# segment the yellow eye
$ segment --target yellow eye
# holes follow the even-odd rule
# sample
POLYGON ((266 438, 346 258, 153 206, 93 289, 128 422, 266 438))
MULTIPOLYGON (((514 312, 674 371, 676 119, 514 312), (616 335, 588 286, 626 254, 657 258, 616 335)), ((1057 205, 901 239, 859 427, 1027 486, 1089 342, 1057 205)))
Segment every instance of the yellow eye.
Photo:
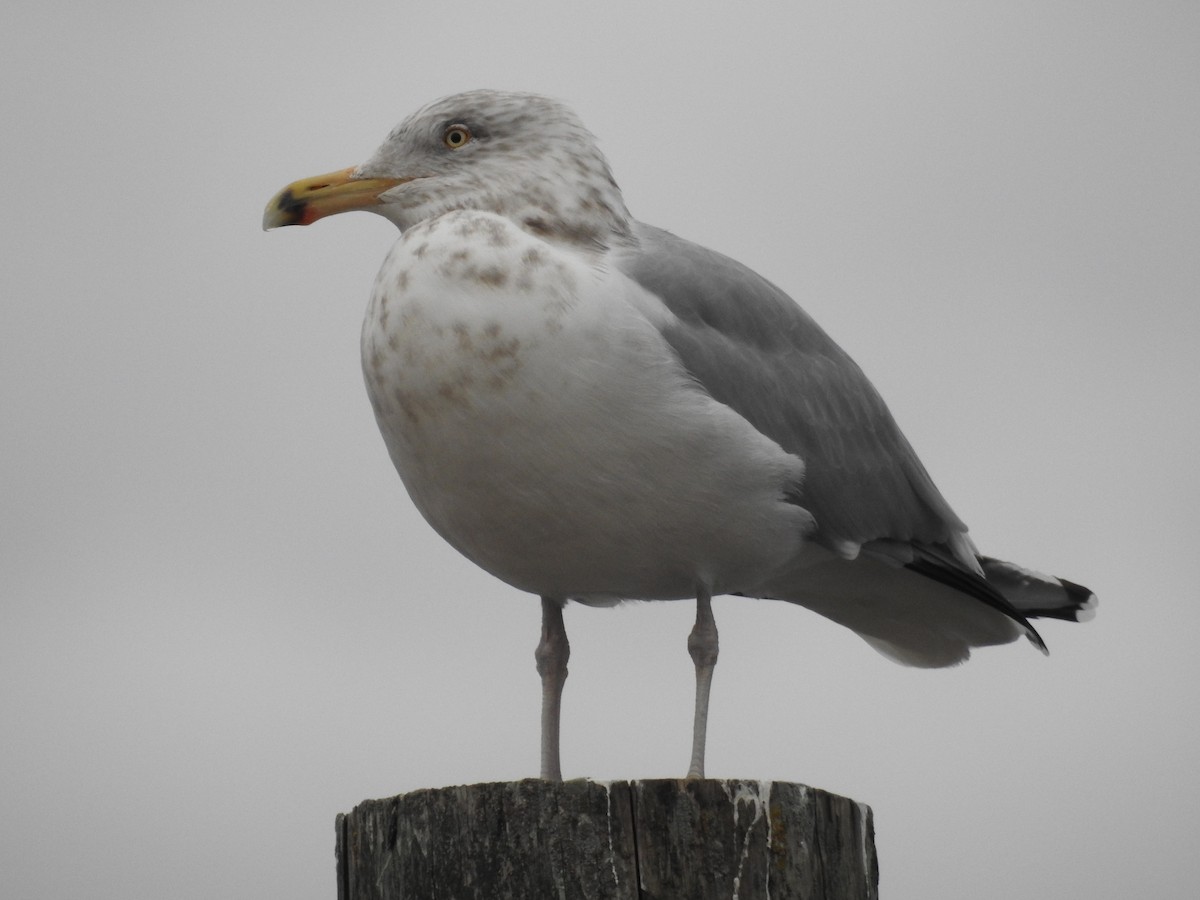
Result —
POLYGON ((458 149, 470 142, 472 136, 467 126, 460 124, 456 124, 448 127, 443 135, 443 142, 448 149, 458 149))

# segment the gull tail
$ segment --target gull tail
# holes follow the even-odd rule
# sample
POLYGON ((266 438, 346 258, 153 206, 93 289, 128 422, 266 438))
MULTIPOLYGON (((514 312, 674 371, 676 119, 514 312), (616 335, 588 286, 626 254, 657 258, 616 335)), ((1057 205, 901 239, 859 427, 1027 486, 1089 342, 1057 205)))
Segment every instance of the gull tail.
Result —
POLYGON ((803 564, 749 595, 792 601, 854 631, 877 651, 901 664, 923 668, 954 666, 968 659, 973 648, 1009 643, 1022 635, 1045 654, 1046 645, 1030 620, 1047 617, 1082 622, 1093 617, 1097 601, 1090 590, 1071 582, 1033 572, 1012 563, 977 555, 969 543, 957 554, 950 546, 878 540, 865 544, 857 557, 851 560, 810 544, 803 564))
POLYGON ((1094 617, 1098 603, 1096 596, 1087 588, 1067 580, 1045 575, 1002 560, 981 556, 977 558, 988 582, 1016 609, 1029 618, 1053 618, 1077 622, 1089 621, 1094 617))

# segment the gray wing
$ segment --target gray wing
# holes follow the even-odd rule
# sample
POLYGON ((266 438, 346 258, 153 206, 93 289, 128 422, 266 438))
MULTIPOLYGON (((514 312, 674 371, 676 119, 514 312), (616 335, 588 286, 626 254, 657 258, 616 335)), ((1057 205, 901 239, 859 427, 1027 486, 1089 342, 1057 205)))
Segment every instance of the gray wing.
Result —
POLYGON ((896 541, 959 545, 965 528, 938 491, 881 398, 861 370, 790 297, 774 285, 736 261, 640 222, 634 230, 641 246, 616 260, 620 271, 659 297, 678 319, 663 334, 689 373, 717 400, 729 406, 785 449, 803 459, 807 470, 798 501, 816 517, 818 543, 841 552, 869 541, 896 541))

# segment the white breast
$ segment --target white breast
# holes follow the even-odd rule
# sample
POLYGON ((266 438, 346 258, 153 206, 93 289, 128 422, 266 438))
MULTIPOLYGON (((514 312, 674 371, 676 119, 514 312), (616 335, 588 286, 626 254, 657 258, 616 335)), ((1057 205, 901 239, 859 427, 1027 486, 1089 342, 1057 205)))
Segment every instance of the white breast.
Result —
POLYGON ((455 211, 409 230, 392 250, 380 271, 363 328, 362 347, 366 385, 392 459, 419 510, 441 535, 477 564, 516 587, 551 597, 667 599, 692 596, 700 582, 717 591, 735 591, 791 560, 813 522, 806 511, 782 500, 782 491, 802 478, 803 464, 699 389, 681 369, 653 321, 669 315, 653 296, 590 257, 550 245, 492 214, 455 211))

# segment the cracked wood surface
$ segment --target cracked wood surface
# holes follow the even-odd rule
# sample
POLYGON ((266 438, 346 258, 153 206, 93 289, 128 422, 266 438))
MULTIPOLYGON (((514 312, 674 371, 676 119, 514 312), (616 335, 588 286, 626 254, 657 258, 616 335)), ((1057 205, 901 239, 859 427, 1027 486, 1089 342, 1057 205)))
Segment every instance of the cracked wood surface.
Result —
POLYGON ((529 780, 420 790, 388 799, 366 801, 337 819, 338 900, 730 900, 878 900, 878 874, 871 809, 851 800, 797 783, 732 780, 662 780, 610 782, 529 780))

